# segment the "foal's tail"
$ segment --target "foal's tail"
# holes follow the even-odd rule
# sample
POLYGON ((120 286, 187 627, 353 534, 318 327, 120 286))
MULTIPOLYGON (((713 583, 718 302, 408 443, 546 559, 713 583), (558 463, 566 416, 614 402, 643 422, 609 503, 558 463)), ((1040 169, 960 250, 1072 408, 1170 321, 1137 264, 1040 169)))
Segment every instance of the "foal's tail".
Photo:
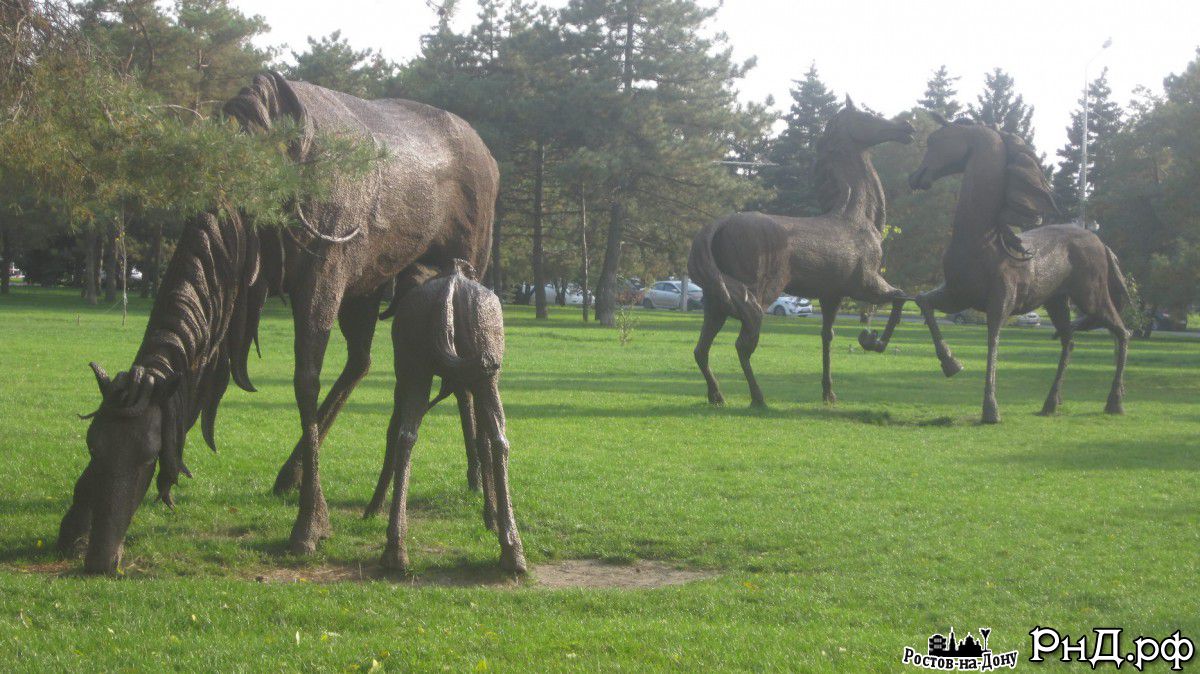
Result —
MULTIPOLYGON (((1118 314, 1122 312, 1130 302, 1130 294, 1123 274, 1119 266, 1117 258, 1111 248, 1105 246, 1108 268, 1108 291, 1109 297, 1118 314)), ((1075 321, 1072 326, 1073 331, 1087 331, 1106 326, 1100 319, 1092 315, 1085 315, 1075 321)), ((1059 336, 1056 330, 1055 337, 1059 336)))
POLYGON ((722 272, 715 259, 712 248, 714 236, 725 223, 724 219, 706 225, 694 238, 688 260, 688 270, 690 278, 703 288, 705 305, 711 305, 715 309, 722 309, 742 322, 753 312, 752 307, 760 306, 758 299, 748 287, 737 279, 722 272))

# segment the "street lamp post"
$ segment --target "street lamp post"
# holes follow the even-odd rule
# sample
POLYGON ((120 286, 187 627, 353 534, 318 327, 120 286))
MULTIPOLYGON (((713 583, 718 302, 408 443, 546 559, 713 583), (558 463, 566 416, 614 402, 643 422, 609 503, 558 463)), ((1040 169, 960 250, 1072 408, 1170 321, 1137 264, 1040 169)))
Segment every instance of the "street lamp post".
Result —
POLYGON ((1110 37, 1103 44, 1097 52, 1085 63, 1084 72, 1083 101, 1082 134, 1081 146, 1082 150, 1079 186, 1079 217, 1081 226, 1087 227, 1086 211, 1087 191, 1088 157, 1089 125, 1088 119, 1089 115, 1089 80, 1088 71, 1091 64, 1102 52, 1111 46, 1112 41, 1110 37))

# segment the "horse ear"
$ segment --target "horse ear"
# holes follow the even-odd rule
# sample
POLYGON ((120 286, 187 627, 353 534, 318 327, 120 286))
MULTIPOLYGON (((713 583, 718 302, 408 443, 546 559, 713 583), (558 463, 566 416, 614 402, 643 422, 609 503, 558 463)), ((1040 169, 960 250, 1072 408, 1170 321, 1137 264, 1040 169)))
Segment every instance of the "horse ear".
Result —
POLYGON ((854 102, 848 93, 845 98, 845 108, 848 110, 857 110, 854 102))
POLYGON ((939 113, 935 111, 930 111, 929 114, 940 126, 944 127, 949 125, 949 122, 939 113))
POLYGON ((106 398, 111 388, 111 381, 108 374, 102 366, 95 361, 88 363, 95 376, 102 398, 106 398))

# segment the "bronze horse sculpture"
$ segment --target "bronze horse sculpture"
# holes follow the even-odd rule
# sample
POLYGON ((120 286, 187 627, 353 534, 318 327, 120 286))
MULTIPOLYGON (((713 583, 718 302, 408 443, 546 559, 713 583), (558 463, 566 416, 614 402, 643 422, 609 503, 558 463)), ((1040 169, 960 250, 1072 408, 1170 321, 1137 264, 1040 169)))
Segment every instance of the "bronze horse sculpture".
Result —
POLYGON ((831 119, 818 143, 817 178, 824 216, 797 218, 753 212, 736 214, 708 225, 694 238, 688 262, 689 276, 705 290, 704 319, 694 356, 707 383, 709 403, 723 405, 724 399, 709 366, 709 352, 714 339, 730 315, 742 322, 735 348, 749 386, 753 407, 766 405, 749 360, 757 346, 763 314, 763 302, 770 303, 782 292, 818 298, 822 308, 823 400, 836 402, 829 365, 834 321, 841 302, 847 297, 876 304, 892 302, 893 308, 882 338, 864 330, 858 340, 865 350, 884 351, 908 297, 881 277, 882 239, 886 216, 885 194, 868 154, 869 148, 888 141, 911 143, 915 129, 907 122, 888 120, 857 109, 848 96, 845 107, 831 119))
POLYGON ((1113 414, 1122 414, 1123 379, 1129 336, 1119 312, 1130 299, 1116 256, 1095 234, 1075 225, 1046 225, 1017 234, 1011 227, 1036 223, 1044 213, 1056 212, 1051 189, 1032 149, 1016 135, 964 120, 953 123, 934 115, 942 127, 930 134, 924 160, 908 179, 912 189, 928 189, 937 178, 963 173, 951 239, 943 257, 944 284, 915 298, 930 330, 944 374, 951 377, 962 369, 942 339, 933 311, 955 312, 971 308, 987 313, 988 351, 982 417, 984 423, 998 423, 1000 417, 994 391, 999 329, 1009 317, 1044 305, 1061 341, 1061 354, 1056 375, 1041 414, 1055 414, 1062 400, 1061 386, 1073 347, 1073 331, 1105 327, 1116 337, 1116 372, 1105 410, 1113 414), (1074 303, 1085 316, 1072 325, 1069 304, 1074 303))
POLYGON ((507 469, 509 449, 498 381, 504 349, 503 317, 499 297, 476 281, 474 269, 464 260, 456 260, 439 276, 406 293, 395 304, 395 318, 392 329, 396 379, 394 404, 383 467, 365 516, 373 516, 383 504, 389 485, 393 486, 387 543, 382 561, 385 568, 404 569, 409 565, 404 539, 407 531, 407 500, 410 458, 422 420, 428 410, 452 393, 473 402, 470 428, 463 427, 468 445, 476 447, 484 497, 484 525, 497 532, 501 548, 501 568, 508 571, 525 571, 526 563, 512 508, 507 469), (428 400, 434 375, 441 377, 441 391, 433 401, 428 400))
POLYGON ((231 378, 244 390, 254 390, 245 367, 264 302, 269 293, 290 296, 295 328, 295 393, 300 415, 300 509, 289 540, 293 553, 309 553, 331 532, 317 464, 321 441, 352 388, 367 373, 382 284, 401 274, 400 292, 434 276, 444 261, 460 257, 483 269, 487 267, 499 169, 485 145, 468 123, 442 110, 400 99, 368 101, 273 74, 259 76, 224 106, 225 113, 251 132, 291 119, 304 133, 289 151, 295 161, 307 161, 318 152, 321 132, 346 133, 388 149, 367 179, 337 179, 330 199, 295 209, 298 226, 281 229, 255 228, 232 207, 199 217, 187 227, 166 272, 132 368, 111 378, 98 365, 92 364, 103 397, 86 435, 91 458, 75 486, 73 502, 60 527, 58 549, 70 553, 87 537, 85 571, 110 573, 119 565, 125 533, 158 465, 158 497, 171 506, 171 487, 186 470, 182 460, 184 438, 198 418, 210 447, 217 408, 231 378), (345 369, 318 409, 322 361, 335 319, 347 339, 350 353, 345 369))

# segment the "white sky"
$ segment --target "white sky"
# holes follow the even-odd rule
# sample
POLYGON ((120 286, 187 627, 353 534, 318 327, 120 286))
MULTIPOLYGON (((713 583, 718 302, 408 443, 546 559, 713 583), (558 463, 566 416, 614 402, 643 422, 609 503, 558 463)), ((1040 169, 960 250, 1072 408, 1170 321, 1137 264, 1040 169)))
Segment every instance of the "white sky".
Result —
MULTIPOLYGON (((1200 47, 1200 2, 1193 0, 952 0, 948 2, 884 0, 806 2, 802 0, 726 0, 710 28, 726 32, 738 60, 757 55, 759 64, 740 85, 743 100, 762 100, 773 94, 778 109, 787 109, 791 84, 815 61, 823 80, 840 95, 845 93, 887 115, 910 108, 923 93, 928 76, 943 63, 957 76, 960 102, 973 102, 986 72, 999 65, 1015 77, 1018 92, 1034 105, 1037 149, 1051 158, 1066 139, 1065 127, 1081 93, 1085 63, 1094 56, 1089 74, 1094 77, 1106 65, 1117 102, 1126 104, 1138 84, 1160 92, 1163 77, 1182 70, 1200 47), (1112 48, 1096 54, 1107 37, 1113 38, 1112 48)), ((263 43, 303 51, 307 35, 324 35, 337 29, 357 48, 374 47, 391 60, 406 61, 419 51, 419 38, 437 19, 424 0, 235 0, 246 13, 263 15, 273 30, 263 43)), ((477 7, 474 0, 461 0, 454 24, 464 28, 472 24, 477 7)), ((545 0, 551 6, 565 5, 565 0, 545 0)))

